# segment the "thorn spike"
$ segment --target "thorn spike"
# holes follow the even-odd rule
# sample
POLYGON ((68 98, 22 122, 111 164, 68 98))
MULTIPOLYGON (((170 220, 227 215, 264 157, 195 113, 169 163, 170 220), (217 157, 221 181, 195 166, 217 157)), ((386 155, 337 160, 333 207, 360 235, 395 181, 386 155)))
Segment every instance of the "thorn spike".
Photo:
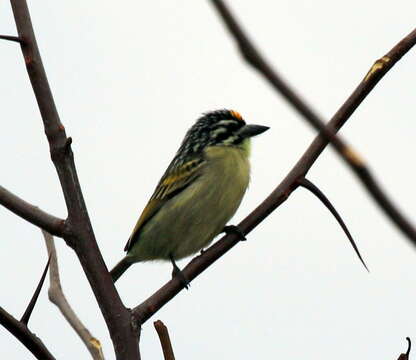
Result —
POLYGON ((362 257, 356 244, 343 220, 337 211, 326 196, 325 196, 321 190, 310 181, 305 178, 301 178, 303 179, 298 180, 298 184, 302 187, 308 190, 316 196, 331 213, 335 218, 343 230, 345 234, 349 240, 353 248, 364 267, 369 273, 369 270, 362 257))
POLYGON ((26 325, 27 325, 38 298, 45 279, 49 267, 51 256, 49 256, 48 261, 43 272, 40 280, 32 297, 20 321, 21 322, 26 325))

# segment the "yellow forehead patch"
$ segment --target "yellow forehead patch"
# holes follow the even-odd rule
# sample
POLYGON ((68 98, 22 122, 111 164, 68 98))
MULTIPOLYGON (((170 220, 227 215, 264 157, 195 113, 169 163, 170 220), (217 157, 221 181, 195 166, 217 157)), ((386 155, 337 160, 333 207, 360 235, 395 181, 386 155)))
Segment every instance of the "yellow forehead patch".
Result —
POLYGON ((239 112, 232 110, 230 110, 231 115, 235 118, 241 121, 243 121, 243 117, 242 116, 239 112))

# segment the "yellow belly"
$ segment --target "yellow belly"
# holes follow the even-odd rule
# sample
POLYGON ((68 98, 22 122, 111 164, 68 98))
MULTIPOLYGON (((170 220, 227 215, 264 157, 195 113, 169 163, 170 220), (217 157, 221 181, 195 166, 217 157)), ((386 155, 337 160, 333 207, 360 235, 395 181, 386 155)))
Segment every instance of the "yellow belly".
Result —
POLYGON ((247 150, 243 148, 215 146, 205 149, 206 164, 202 170, 202 174, 189 186, 180 193, 165 203, 162 208, 142 229, 136 243, 127 255, 133 262, 160 259, 169 259, 170 254, 175 259, 180 259, 195 253, 209 244, 223 229, 226 224, 236 211, 240 204, 249 182, 249 175, 250 171, 247 150))

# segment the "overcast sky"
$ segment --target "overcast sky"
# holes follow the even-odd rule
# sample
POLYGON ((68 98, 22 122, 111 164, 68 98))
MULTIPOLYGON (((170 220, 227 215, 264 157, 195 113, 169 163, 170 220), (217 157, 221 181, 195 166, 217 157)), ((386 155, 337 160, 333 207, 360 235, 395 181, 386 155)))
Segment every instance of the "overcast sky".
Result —
MULTIPOLYGON (((78 173, 100 248, 109 268, 123 256, 123 247, 145 204, 188 129, 202 112, 222 108, 237 109, 249 123, 271 126, 269 131, 254 140, 252 155, 252 182, 233 223, 237 223, 268 195, 293 166, 315 136, 315 132, 243 62, 208 1, 56 1, 29 1, 38 42, 60 115, 73 144, 78 173)), ((366 273, 336 222, 313 196, 300 188, 240 244, 197 279, 142 327, 141 347, 142 359, 162 359, 161 349, 152 322, 160 318, 169 328, 177 359, 334 359, 395 359, 406 350, 406 335, 416 341, 415 303, 416 297, 416 251, 377 207, 342 161, 328 148, 314 165, 308 176, 328 195, 347 223, 371 271, 366 273)), ((416 2, 410 1, 240 1, 232 1, 233 10, 276 69, 285 76, 320 114, 329 119, 358 84, 375 60, 382 56, 415 27, 416 2)), ((415 219, 416 207, 414 186, 416 53, 414 49, 392 69, 349 120, 342 133, 365 158, 384 187, 411 219, 415 219)), ((50 160, 42 124, 17 43, 1 42, 0 47, 0 105, 2 122, 0 147, 1 185, 43 209, 63 218, 67 215, 56 172, 50 160)), ((0 305, 20 319, 48 258, 40 230, 0 207, 2 293, 0 305)), ((107 360, 114 358, 111 341, 95 300, 74 252, 57 238, 58 253, 64 290, 71 304, 93 334, 101 340, 107 360)), ((49 299, 44 289, 29 325, 58 359, 89 358, 89 354, 49 299)), ((127 307, 136 306, 170 278, 170 263, 149 263, 134 265, 116 285, 127 307)), ((32 358, 25 348, 0 327, 0 353, 4 359, 32 358)), ((0 1, 0 34, 16 34, 10 3, 0 1)))

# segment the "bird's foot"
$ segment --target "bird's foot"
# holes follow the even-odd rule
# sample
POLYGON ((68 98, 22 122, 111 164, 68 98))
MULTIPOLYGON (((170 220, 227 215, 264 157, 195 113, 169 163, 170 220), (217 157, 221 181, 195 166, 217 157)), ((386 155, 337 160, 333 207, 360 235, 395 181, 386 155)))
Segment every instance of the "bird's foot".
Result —
POLYGON ((245 241, 247 240, 244 233, 238 226, 234 225, 228 225, 224 227, 223 232, 224 232, 228 235, 229 234, 234 234, 240 237, 240 241, 245 241))
POLYGON ((170 256, 170 259, 173 267, 172 274, 172 278, 178 278, 178 279, 187 290, 189 290, 190 284, 189 280, 186 277, 181 270, 177 265, 172 256, 170 256))

